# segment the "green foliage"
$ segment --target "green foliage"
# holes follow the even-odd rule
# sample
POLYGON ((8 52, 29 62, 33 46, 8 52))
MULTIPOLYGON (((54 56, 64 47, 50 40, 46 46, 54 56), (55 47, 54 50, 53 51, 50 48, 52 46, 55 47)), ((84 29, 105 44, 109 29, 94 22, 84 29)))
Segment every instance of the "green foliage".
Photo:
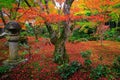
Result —
POLYGON ((85 11, 85 15, 87 16, 91 16, 91 12, 89 11, 85 11))
POLYGON ((91 70, 92 65, 91 67, 92 61, 90 60, 91 54, 92 52, 90 50, 86 50, 86 51, 80 53, 82 57, 83 59, 84 57, 84 65, 85 71, 87 71, 91 70))
POLYGON ((96 23, 93 22, 89 22, 85 20, 84 20, 80 22, 78 22, 75 24, 82 26, 78 29, 74 30, 72 34, 69 38, 70 43, 71 42, 75 42, 74 41, 76 42, 83 41, 94 40, 92 39, 97 40, 93 38, 92 35, 95 31, 95 29, 96 23))
POLYGON ((21 33, 20 31, 20 35, 19 44, 20 46, 24 46, 28 43, 27 32, 26 31, 22 31, 21 33))
POLYGON ((26 31, 27 31, 28 36, 33 36, 34 34, 33 28, 32 28, 30 24, 25 24, 25 25, 27 29, 26 31))
POLYGON ((42 27, 41 29, 40 27, 40 36, 41 36, 45 38, 49 38, 49 34, 46 27, 42 27))
POLYGON ((115 5, 114 4, 113 8, 120 8, 120 3, 119 3, 115 5))
POLYGON ((111 71, 107 66, 103 65, 98 65, 96 68, 92 69, 91 73, 90 74, 90 78, 93 80, 97 80, 102 77, 108 77, 112 75, 108 75, 112 72, 111 71))
POLYGON ((26 49, 25 51, 22 52, 22 55, 25 55, 29 53, 26 49))
POLYGON ((0 11, 3 7, 8 8, 12 8, 12 4, 16 2, 16 0, 0 0, 0 11))
POLYGON ((120 37, 119 35, 116 39, 116 41, 120 42, 120 37))
POLYGON ((10 69, 10 67, 8 66, 0 66, 0 74, 2 74, 8 72, 10 69))
POLYGON ((32 66, 39 71, 41 71, 42 68, 39 64, 39 62, 36 62, 32 63, 32 66))
POLYGON ((27 31, 21 31, 20 34, 21 37, 23 37, 27 36, 27 31))
POLYGON ((119 16, 120 18, 119 14, 118 14, 114 12, 113 11, 110 15, 112 19, 112 21, 118 22, 119 20, 119 16))
POLYGON ((56 53, 56 52, 54 53, 54 59, 53 60, 55 63, 58 63, 58 64, 64 64, 69 62, 69 55, 67 53, 61 54, 60 53, 56 53), (64 56, 64 58, 63 57, 64 56), (65 59, 64 59, 65 58, 65 59))
POLYGON ((54 58, 54 62, 59 63, 57 64, 65 63, 60 61, 62 61, 61 56, 62 58, 62 54, 55 53, 54 58))
POLYGON ((93 62, 89 59, 86 59, 84 62, 84 63, 87 67, 91 65, 92 63, 93 62))
POLYGON ((88 41, 89 38, 89 34, 82 32, 78 31, 80 30, 78 29, 74 31, 72 35, 73 36, 70 36, 68 40, 71 42, 72 42, 76 41, 74 42, 78 41, 76 42, 84 41, 88 41))
POLYGON ((32 28, 30 24, 25 24, 25 25, 27 29, 26 28, 26 32, 25 35, 27 33, 28 36, 34 36, 35 34, 35 33, 39 35, 37 36, 43 36, 41 37, 48 38, 49 36, 49 34, 45 26, 43 27, 36 26, 35 28, 35 26, 33 27, 32 28), (35 31, 35 32, 34 33, 34 31, 35 31))
POLYGON ((59 30, 58 25, 54 24, 52 24, 52 26, 53 30, 58 31, 59 30))
POLYGON ((68 41, 71 42, 73 42, 77 39, 74 37, 69 37, 68 41))
POLYGON ((70 37, 68 40, 68 41, 73 43, 82 42, 84 42, 82 41, 86 42, 89 40, 86 38, 78 38, 78 39, 75 37, 70 37))
POLYGON ((89 33, 95 32, 94 31, 95 27, 94 27, 91 25, 89 25, 93 23, 87 23, 89 24, 85 24, 80 28, 80 32, 89 33))
POLYGON ((63 79, 63 80, 67 80, 69 76, 70 76, 78 70, 81 66, 81 64, 76 61, 74 61, 70 64, 66 63, 59 66, 58 65, 58 70, 57 71, 63 79))
POLYGON ((86 50, 86 51, 80 53, 83 58, 90 58, 91 54, 91 51, 90 50, 86 50))
POLYGON ((42 2, 45 6, 45 3, 46 5, 45 0, 42 0, 42 2))
POLYGON ((85 11, 80 11, 75 13, 74 15, 83 15, 83 14, 87 16, 90 16, 91 14, 92 13, 88 10, 83 10, 85 11))
MULTIPOLYGON (((119 36, 118 38, 119 34, 119 31, 117 31, 117 28, 113 28, 105 32, 105 40, 115 40, 113 41, 117 40, 116 41, 118 40, 119 42, 119 36)), ((119 27, 118 26, 118 28, 119 28, 119 27)))
POLYGON ((119 77, 120 79, 120 56, 119 56, 114 60, 113 64, 112 69, 114 73, 117 78, 119 77))

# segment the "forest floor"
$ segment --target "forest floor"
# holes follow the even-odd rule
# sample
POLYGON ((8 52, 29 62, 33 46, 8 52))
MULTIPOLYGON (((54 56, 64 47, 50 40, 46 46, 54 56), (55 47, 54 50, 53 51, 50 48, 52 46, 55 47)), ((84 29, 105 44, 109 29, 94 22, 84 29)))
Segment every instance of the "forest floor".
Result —
MULTIPOLYGON (((31 54, 31 58, 27 61, 28 62, 22 63, 15 68, 11 69, 13 70, 4 75, 7 75, 7 77, 4 77, 0 78, 0 80, 62 80, 60 76, 56 73, 56 70, 58 65, 53 62, 53 56, 54 46, 51 44, 50 43, 48 39, 40 38, 39 37, 39 41, 35 41, 34 37, 28 37, 28 42, 31 47, 30 50, 31 54)), ((84 61, 85 60, 81 57, 80 52, 88 50, 91 50, 92 52, 91 58, 92 62, 92 66, 95 66, 99 64, 112 65, 113 62, 116 56, 120 55, 120 42, 109 41, 105 41, 103 42, 103 46, 101 46, 99 41, 88 41, 86 42, 79 42, 75 43, 67 42, 66 45, 67 53, 69 54, 70 62, 75 61, 79 61, 77 62, 83 63, 84 61), (102 57, 102 60, 99 59, 102 57)), ((0 39, 0 65, 2 65, 2 62, 7 59, 9 54, 8 51, 9 50, 7 46, 4 45, 4 44, 6 41, 6 39, 0 39)), ((78 71, 71 76, 69 80, 88 80, 87 77, 89 74, 89 72, 84 72, 78 71)), ((26 48, 22 47, 20 47, 19 52, 19 54, 25 58, 29 58, 30 57, 29 52, 26 48)))

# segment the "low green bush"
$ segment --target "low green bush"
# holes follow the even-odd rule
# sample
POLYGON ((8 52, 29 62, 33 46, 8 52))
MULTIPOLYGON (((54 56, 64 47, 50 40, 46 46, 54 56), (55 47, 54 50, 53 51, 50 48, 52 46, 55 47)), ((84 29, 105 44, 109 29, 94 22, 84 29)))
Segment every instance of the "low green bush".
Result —
POLYGON ((120 34, 118 37, 117 35, 116 41, 120 42, 120 34))
POLYGON ((79 69, 80 69, 81 65, 79 62, 75 61, 73 61, 73 62, 69 64, 67 63, 61 64, 63 65, 58 66, 58 68, 57 72, 59 73, 63 80, 67 80, 69 77, 70 76, 74 73, 79 69))
POLYGON ((0 66, 0 74, 3 74, 9 71, 10 70, 10 66, 0 66))
POLYGON ((119 56, 114 60, 112 68, 114 74, 116 78, 120 78, 120 56, 119 56))
POLYGON ((118 32, 116 28, 111 28, 110 30, 106 31, 104 35, 105 35, 104 38, 106 40, 119 41, 120 41, 120 38, 117 36, 120 36, 119 30, 118 32))
POLYGON ((83 58, 90 58, 92 52, 90 50, 86 50, 86 51, 80 53, 83 58))
POLYGON ((83 69, 84 67, 85 71, 90 71, 92 67, 91 65, 92 63, 91 58, 90 60, 91 54, 92 52, 90 50, 86 50, 86 51, 80 53, 82 57, 83 59, 84 57, 84 64, 83 69))
POLYGON ((106 77, 110 79, 107 80, 112 80, 110 78, 112 78, 112 75, 110 75, 111 71, 107 66, 103 65, 98 65, 97 67, 92 69, 90 73, 90 78, 93 80, 97 80, 101 78, 102 77, 106 77))

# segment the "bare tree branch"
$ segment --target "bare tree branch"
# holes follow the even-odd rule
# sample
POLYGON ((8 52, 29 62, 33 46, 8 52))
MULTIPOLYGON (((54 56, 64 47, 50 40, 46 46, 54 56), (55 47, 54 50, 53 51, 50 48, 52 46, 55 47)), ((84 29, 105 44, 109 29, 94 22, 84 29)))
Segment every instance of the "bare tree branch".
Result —
POLYGON ((0 16, 4 24, 5 26, 6 24, 6 23, 2 10, 0 10, 0 16))
POLYGON ((31 6, 27 0, 24 0, 28 7, 32 7, 31 6))
POLYGON ((19 0, 17 5, 16 12, 19 10, 21 0, 19 0))

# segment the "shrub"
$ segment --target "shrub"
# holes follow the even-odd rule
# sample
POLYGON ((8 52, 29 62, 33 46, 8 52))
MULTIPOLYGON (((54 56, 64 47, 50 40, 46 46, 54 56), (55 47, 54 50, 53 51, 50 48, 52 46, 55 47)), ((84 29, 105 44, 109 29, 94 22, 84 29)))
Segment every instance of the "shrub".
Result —
POLYGON ((74 37, 70 37, 68 40, 68 41, 74 43, 81 42, 85 41, 83 42, 86 42, 89 40, 86 38, 80 38, 78 39, 74 37))
POLYGON ((10 66, 0 66, 0 74, 3 74, 9 71, 10 70, 10 66))
POLYGON ((77 39, 75 37, 71 37, 67 40, 70 42, 75 43, 73 42, 77 39))
POLYGON ((88 41, 89 40, 91 35, 93 32, 93 30, 92 32, 90 28, 90 31, 87 27, 87 30, 85 27, 85 31, 86 31, 88 32, 84 32, 83 28, 81 31, 81 29, 77 29, 73 31, 72 35, 70 36, 68 40, 71 42, 77 42, 84 41, 88 41))
POLYGON ((119 35, 116 39, 116 41, 120 42, 120 37, 119 35))
POLYGON ((114 73, 114 75, 118 78, 120 78, 120 56, 119 56, 114 60, 113 64, 112 69, 114 73))
POLYGON ((89 59, 86 59, 84 62, 85 66, 89 67, 92 63, 93 62, 89 59))
POLYGON ((27 32, 28 31, 22 30, 20 33, 19 45, 20 44, 27 44, 28 43, 27 32))
POLYGON ((69 76, 76 72, 81 66, 81 64, 76 61, 73 61, 73 62, 69 64, 67 63, 61 64, 63 65, 58 66, 58 70, 57 71, 63 79, 63 80, 67 80, 69 76))
POLYGON ((90 78, 93 80, 97 80, 101 78, 102 77, 111 77, 113 75, 110 75, 110 71, 111 72, 109 68, 107 66, 103 65, 98 65, 96 68, 92 69, 91 73, 90 74, 90 78))
POLYGON ((43 70, 42 69, 42 66, 39 65, 39 62, 36 62, 32 63, 31 67, 32 66, 39 71, 43 70))
POLYGON ((84 61, 84 65, 85 71, 91 70, 92 65, 91 67, 92 61, 90 60, 91 52, 92 51, 88 50, 80 53, 82 57, 82 58, 86 59, 84 61))
POLYGON ((113 40, 113 41, 116 40, 116 41, 119 41, 118 35, 119 36, 119 33, 116 28, 113 28, 105 32, 105 40, 113 40), (117 39, 118 39, 118 40, 117 39))
POLYGON ((86 51, 80 53, 83 58, 90 58, 91 54, 91 51, 90 50, 86 50, 86 51))

